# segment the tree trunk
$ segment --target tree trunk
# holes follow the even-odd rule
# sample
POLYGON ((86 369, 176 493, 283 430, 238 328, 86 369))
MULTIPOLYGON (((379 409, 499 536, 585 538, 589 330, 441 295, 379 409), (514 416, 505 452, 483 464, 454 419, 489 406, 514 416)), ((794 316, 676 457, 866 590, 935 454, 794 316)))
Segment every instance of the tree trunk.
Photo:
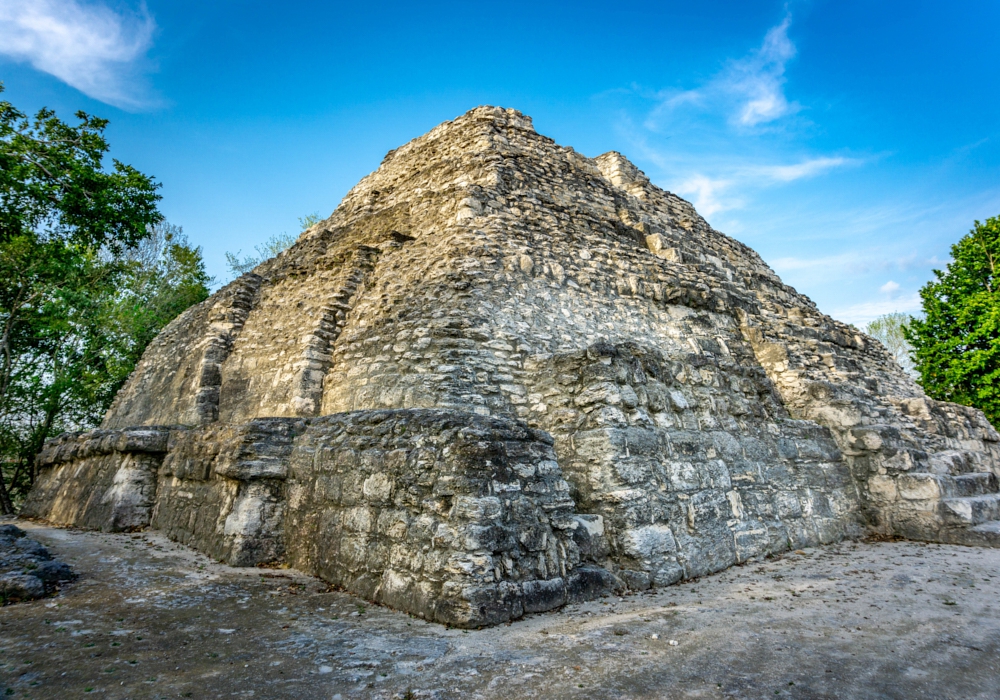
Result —
POLYGON ((4 515, 15 515, 13 506, 6 484, 3 474, 2 466, 0 466, 0 508, 4 515))
POLYGON ((37 458, 49 436, 54 420, 61 407, 61 402, 54 399, 48 403, 44 420, 41 426, 35 435, 30 450, 31 454, 27 456, 27 460, 29 488, 34 484, 36 473, 37 458))

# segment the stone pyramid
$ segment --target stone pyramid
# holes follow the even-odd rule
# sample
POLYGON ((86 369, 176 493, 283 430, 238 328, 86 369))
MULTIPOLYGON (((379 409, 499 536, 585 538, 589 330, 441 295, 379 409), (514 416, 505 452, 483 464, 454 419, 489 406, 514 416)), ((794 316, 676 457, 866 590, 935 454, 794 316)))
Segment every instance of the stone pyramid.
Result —
POLYGON ((388 154, 379 168, 350 191, 332 216, 304 233, 295 245, 182 314, 152 343, 98 430, 62 436, 47 445, 40 459, 41 474, 23 513, 68 525, 114 530, 152 527, 236 566, 285 562, 369 599, 460 627, 492 624, 616 590, 665 586, 771 553, 873 533, 945 542, 993 545, 1000 542, 999 435, 978 410, 931 400, 873 339, 819 312, 810 300, 784 284, 751 249, 712 229, 689 203, 658 187, 615 151, 591 160, 535 132, 529 118, 513 110, 481 106, 388 154))

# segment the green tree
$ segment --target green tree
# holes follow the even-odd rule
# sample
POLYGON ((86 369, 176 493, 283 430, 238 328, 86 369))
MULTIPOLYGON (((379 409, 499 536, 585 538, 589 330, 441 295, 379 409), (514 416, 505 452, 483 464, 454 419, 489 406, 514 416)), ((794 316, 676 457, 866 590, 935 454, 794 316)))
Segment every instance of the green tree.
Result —
POLYGON ((924 319, 913 319, 903 330, 912 347, 916 368, 925 391, 934 398, 976 407, 982 410, 994 425, 1000 425, 1000 300, 996 267, 1000 257, 1000 218, 990 218, 985 223, 975 222, 974 228, 951 248, 951 261, 944 272, 935 269, 935 278, 920 290, 924 319))
POLYGON ((22 303, 16 307, 2 308, 5 337, 0 417, 0 508, 9 514, 18 496, 23 494, 34 478, 34 457, 49 434, 63 423, 75 424, 95 387, 96 367, 99 363, 94 349, 92 322, 99 303, 93 293, 107 284, 107 272, 99 257, 86 249, 53 241, 39 243, 28 236, 18 236, 0 245, 0 285, 5 291, 28 292, 15 295, 22 303))
MULTIPOLYGON (((227 264, 233 277, 237 277, 252 270, 263 262, 274 257, 295 243, 297 236, 284 233, 273 235, 263 243, 255 246, 256 255, 247 255, 241 259, 239 249, 235 254, 230 252, 225 253, 227 264)), ((318 212, 314 212, 298 219, 302 232, 323 220, 318 212)))
MULTIPOLYGON (((189 246, 180 228, 162 222, 152 227, 148 237, 116 257, 87 251, 72 257, 79 249, 56 249, 72 255, 63 268, 62 286, 48 290, 48 297, 31 323, 20 323, 25 342, 17 343, 21 354, 14 366, 0 418, 0 456, 4 460, 7 503, 3 507, 9 511, 24 496, 34 480, 34 458, 47 438, 64 431, 82 429, 99 424, 111 401, 136 364, 146 346, 166 324, 187 307, 207 298, 210 279, 205 272, 200 250, 189 246)), ((52 263, 54 256, 36 258, 52 263)))
POLYGON ((34 458, 46 438, 64 430, 95 426, 150 339, 183 307, 207 296, 207 282, 199 250, 189 247, 178 229, 163 225, 157 208, 159 184, 133 168, 114 159, 110 170, 103 166, 109 146, 103 134, 108 121, 77 112, 77 125, 66 124, 45 108, 30 118, 5 101, 0 102, 0 510, 10 513, 34 480, 34 458))
POLYGON ((864 326, 863 330, 870 336, 880 341, 904 370, 911 375, 915 375, 914 365, 910 356, 912 349, 905 335, 905 328, 913 318, 908 314, 896 312, 880 316, 864 326))
POLYGON ((131 372, 146 347, 168 323, 187 308, 207 298, 212 280, 206 273, 201 248, 191 247, 181 227, 162 222, 150 227, 149 236, 121 256, 122 274, 116 293, 106 295, 102 323, 107 344, 108 374, 112 397, 131 372))

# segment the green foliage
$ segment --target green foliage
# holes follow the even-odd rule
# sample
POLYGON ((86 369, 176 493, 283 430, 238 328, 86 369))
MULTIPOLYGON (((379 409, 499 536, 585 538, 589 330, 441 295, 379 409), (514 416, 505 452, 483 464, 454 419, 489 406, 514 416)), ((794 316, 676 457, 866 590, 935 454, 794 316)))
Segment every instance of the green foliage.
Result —
POLYGON ((910 356, 912 349, 905 335, 905 328, 913 318, 908 314, 896 312, 884 315, 877 318, 865 325, 864 332, 882 343, 902 368, 909 374, 915 374, 913 362, 910 356))
POLYGON ((975 227, 951 249, 952 260, 945 271, 934 270, 935 279, 920 290, 925 318, 912 320, 904 329, 904 334, 913 347, 913 354, 920 381, 927 393, 934 398, 976 407, 982 410, 994 425, 1000 425, 1000 296, 996 267, 1000 257, 1000 218, 990 218, 985 223, 975 222, 975 227))
POLYGON ((319 212, 313 212, 298 219, 300 226, 300 230, 305 231, 323 220, 319 212))
POLYGON ((103 170, 102 160, 109 147, 103 134, 108 121, 77 112, 78 126, 72 126, 59 120, 51 110, 41 109, 32 120, 7 101, 0 101, 0 242, 20 236, 60 240, 96 248, 106 247, 117 253, 144 238, 146 226, 157 222, 161 218, 156 209, 159 185, 130 166, 113 159, 113 172, 103 170))
POLYGON ((263 262, 277 255, 292 245, 296 239, 293 235, 283 233, 274 235, 262 244, 255 245, 256 255, 248 255, 240 259, 240 250, 234 254, 228 251, 224 254, 232 276, 237 277, 251 271, 263 262))
POLYGON ((101 322, 105 339, 110 396, 104 399, 103 404, 110 404, 110 400, 127 378, 147 346, 166 325, 183 311, 207 298, 212 280, 206 273, 200 247, 192 249, 181 227, 161 222, 150 228, 148 237, 121 256, 122 273, 114 293, 106 294, 101 322))
POLYGON ((103 392, 98 320, 101 314, 101 293, 111 282, 109 271, 97 255, 85 248, 54 241, 39 242, 28 236, 20 236, 0 244, 0 274, 5 291, 11 287, 27 291, 18 307, 2 309, 5 326, 3 394, 0 398, 0 457, 8 488, 0 492, 0 506, 9 513, 19 494, 23 494, 33 481, 33 458, 46 438, 57 430, 92 424, 99 419, 100 410, 93 410, 103 392))
POLYGON ((45 439, 59 432, 96 426, 148 342, 181 309, 207 296, 207 280, 199 249, 190 248, 179 229, 163 224, 157 207, 159 185, 133 168, 114 160, 111 172, 102 167, 108 145, 103 134, 107 122, 78 112, 76 126, 63 123, 50 110, 42 110, 31 120, 7 102, 0 102, 0 510, 10 513, 34 479, 34 458, 45 439))
MULTIPOLYGON (((283 233, 273 235, 262 244, 255 246, 256 255, 248 255, 242 258, 240 256, 241 250, 234 253, 226 252, 225 257, 231 273, 234 278, 250 271, 265 261, 274 257, 295 243, 297 236, 283 233)), ((323 220, 318 212, 314 212, 298 219, 302 232, 323 220)))

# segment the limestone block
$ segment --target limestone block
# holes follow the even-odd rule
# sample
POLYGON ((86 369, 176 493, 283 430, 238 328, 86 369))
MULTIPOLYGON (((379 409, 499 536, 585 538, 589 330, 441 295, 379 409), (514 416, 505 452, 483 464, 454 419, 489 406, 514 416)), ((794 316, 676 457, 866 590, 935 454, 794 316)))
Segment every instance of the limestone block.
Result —
POLYGON ((672 262, 680 263, 684 262, 683 256, 680 250, 675 247, 670 247, 666 238, 661 233, 653 233, 645 237, 645 242, 650 251, 659 257, 672 262))
POLYGON ((767 527, 763 522, 746 521, 733 530, 735 554, 737 561, 741 562, 760 557, 772 551, 771 537, 767 527))
POLYGON ((890 503, 898 500, 899 496, 896 479, 888 476, 874 476, 868 479, 868 484, 869 492, 873 500, 884 503, 890 503))
POLYGON ((938 475, 930 474, 911 473, 913 474, 900 474, 896 479, 897 490, 900 497, 907 500, 935 500, 941 498, 942 494, 941 484, 938 475))
POLYGON ((626 544, 625 552, 628 556, 642 560, 661 560, 665 557, 673 557, 676 553, 677 546, 669 526, 663 524, 646 526, 632 529, 625 533, 624 540, 626 544))
POLYGON ((115 531, 125 531, 144 527, 149 524, 152 507, 155 503, 157 477, 156 473, 161 459, 151 458, 143 454, 123 454, 112 480, 112 486, 105 492, 101 503, 110 506, 108 529, 115 531))
POLYGON ((362 487, 362 491, 365 497, 370 501, 378 503, 384 503, 388 501, 391 495, 393 487, 393 479, 388 475, 381 472, 376 472, 364 480, 362 487))

